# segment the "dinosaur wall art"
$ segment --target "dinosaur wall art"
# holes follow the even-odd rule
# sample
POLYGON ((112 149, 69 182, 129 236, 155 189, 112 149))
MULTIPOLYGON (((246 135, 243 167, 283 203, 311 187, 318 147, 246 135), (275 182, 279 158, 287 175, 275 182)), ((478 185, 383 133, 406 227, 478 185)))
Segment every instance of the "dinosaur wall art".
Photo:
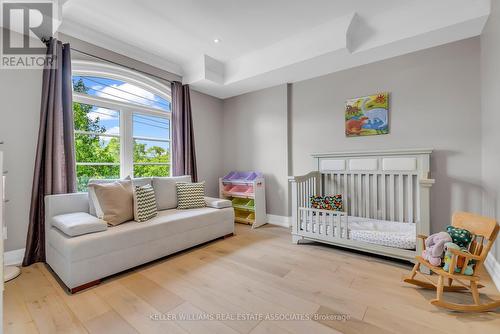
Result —
POLYGON ((345 126, 346 136, 350 137, 389 134, 389 93, 381 93, 373 95, 346 100, 345 117, 345 126))

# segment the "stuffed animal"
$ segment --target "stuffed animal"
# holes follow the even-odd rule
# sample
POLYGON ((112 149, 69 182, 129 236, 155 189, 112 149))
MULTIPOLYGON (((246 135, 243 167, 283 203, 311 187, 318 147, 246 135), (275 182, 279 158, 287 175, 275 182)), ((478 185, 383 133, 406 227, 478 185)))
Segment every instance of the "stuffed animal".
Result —
POLYGON ((464 248, 468 248, 469 245, 472 239, 472 235, 468 230, 454 227, 452 226, 447 226, 446 230, 451 237, 452 238, 452 242, 459 246, 460 247, 464 248))
POLYGON ((434 234, 433 234, 426 238, 425 243, 426 249, 422 253, 422 257, 434 266, 440 266, 444 250, 445 243, 451 242, 452 240, 451 236, 446 232, 439 232, 434 234))
MULTIPOLYGON (((452 257, 453 254, 451 253, 450 249, 455 249, 460 250, 464 252, 469 253, 465 248, 461 247, 456 244, 452 242, 447 242, 445 245, 445 253, 443 270, 448 271, 451 263, 452 257)), ((462 268, 465 264, 465 257, 461 256, 459 256, 457 260, 455 271, 455 272, 460 273, 462 269, 462 268)), ((471 260, 467 265, 467 267, 464 272, 465 275, 469 275, 469 276, 473 275, 473 270, 474 262, 473 264, 471 260)))

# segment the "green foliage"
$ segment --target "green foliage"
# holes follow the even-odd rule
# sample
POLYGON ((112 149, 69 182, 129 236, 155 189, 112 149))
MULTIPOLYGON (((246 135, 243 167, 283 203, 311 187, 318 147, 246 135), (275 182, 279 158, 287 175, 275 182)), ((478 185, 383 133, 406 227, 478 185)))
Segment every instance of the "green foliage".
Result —
MULTIPOLYGON (((149 148, 146 148, 146 144, 139 142, 141 141, 134 140, 134 163, 165 163, 170 162, 169 152, 163 148, 158 146, 153 146, 149 148)), ((159 176, 168 176, 170 171, 170 166, 162 165, 141 165, 139 164, 134 166, 134 175, 142 177, 159 176)))
MULTIPOLYGON (((74 118, 75 130, 90 132, 94 134, 75 134, 75 141, 76 161, 82 163, 109 163, 113 165, 81 165, 77 166, 77 182, 79 191, 86 191, 89 179, 98 178, 120 178, 120 143, 119 138, 111 137, 104 137, 97 134, 105 134, 107 129, 99 124, 99 117, 93 118, 89 117, 89 113, 92 112, 93 106, 79 103, 73 103, 74 118)), ((168 151, 159 146, 152 146, 148 148, 142 143, 134 141, 134 162, 139 163, 165 163, 170 161, 170 156, 168 151)), ((138 177, 159 176, 166 176, 170 175, 170 166, 166 165, 135 165, 134 170, 134 176, 138 177)), ((73 81, 74 92, 87 93, 89 89, 85 85, 82 79, 73 81)))

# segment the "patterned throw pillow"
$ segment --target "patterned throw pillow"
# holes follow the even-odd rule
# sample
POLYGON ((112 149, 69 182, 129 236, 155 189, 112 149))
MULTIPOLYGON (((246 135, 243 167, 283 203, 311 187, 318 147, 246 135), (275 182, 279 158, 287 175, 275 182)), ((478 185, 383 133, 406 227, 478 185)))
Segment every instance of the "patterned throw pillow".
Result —
POLYGON ((200 183, 176 183, 178 205, 177 209, 189 209, 205 207, 205 197, 204 199, 205 191, 205 181, 200 183))
POLYGON ((454 243, 459 246, 464 248, 468 248, 469 245, 472 240, 472 235, 468 230, 454 227, 452 226, 447 226, 447 233, 451 236, 453 243, 454 243))
POLYGON ((134 194, 134 220, 138 222, 143 222, 155 217, 158 213, 155 194, 153 187, 148 184, 143 186, 136 186, 134 194))
POLYGON ((311 196, 310 199, 311 207, 317 209, 337 211, 343 211, 343 208, 342 195, 340 194, 336 195, 326 196, 311 196))

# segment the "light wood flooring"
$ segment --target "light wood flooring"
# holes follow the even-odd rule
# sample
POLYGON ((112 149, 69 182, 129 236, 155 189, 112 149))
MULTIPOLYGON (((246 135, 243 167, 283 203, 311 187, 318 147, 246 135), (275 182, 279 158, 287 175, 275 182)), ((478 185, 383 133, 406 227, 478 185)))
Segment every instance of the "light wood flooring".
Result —
MULTIPOLYGON (((288 230, 280 227, 265 226, 253 231, 247 226, 237 224, 235 237, 219 240, 155 262, 105 280, 100 285, 74 295, 68 295, 44 264, 37 264, 23 269, 21 276, 6 284, 4 295, 4 333, 253 333, 340 333, 465 333, 500 333, 500 311, 478 314, 460 314, 442 310, 428 304, 435 294, 402 283, 401 279, 410 269, 409 265, 351 252, 324 245, 293 245, 288 230), (291 317, 310 315, 348 315, 348 320, 299 320, 269 319, 275 315, 291 317), (218 320, 187 321, 179 318, 183 315, 195 315, 204 312, 218 320), (243 320, 228 319, 239 315, 249 317, 243 320), (152 320, 156 315, 160 320, 152 320)), ((482 292, 492 297, 500 297, 489 278, 482 292)), ((450 300, 457 302, 470 300, 467 294, 453 293, 450 300)))

